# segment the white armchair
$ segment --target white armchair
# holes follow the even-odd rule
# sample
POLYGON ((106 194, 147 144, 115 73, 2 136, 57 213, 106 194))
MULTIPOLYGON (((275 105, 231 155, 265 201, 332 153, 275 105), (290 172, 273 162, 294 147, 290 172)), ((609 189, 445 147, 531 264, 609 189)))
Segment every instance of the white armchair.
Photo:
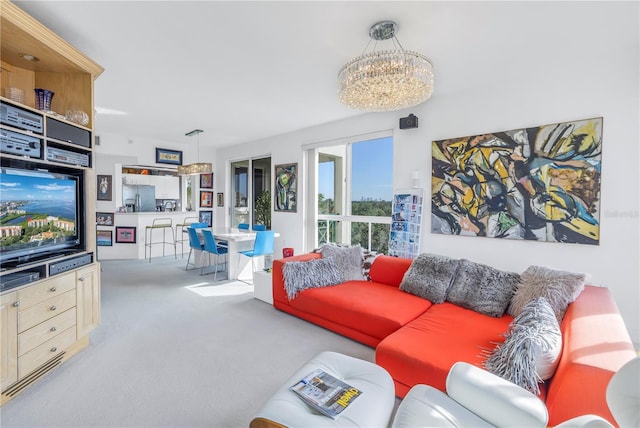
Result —
MULTIPOLYGON (((417 385, 412 388, 400 404, 393 420, 392 428, 427 427, 546 427, 548 420, 547 408, 540 399, 528 391, 487 371, 464 362, 458 362, 451 368, 446 381, 446 394, 432 387, 425 385, 417 385)), ((613 377, 607 388, 607 404, 620 427, 640 427, 640 356, 626 363, 613 377)), ((614 428, 607 420, 595 415, 583 415, 560 424, 555 428, 614 428)))
POLYGON ((458 362, 452 366, 446 381, 447 394, 427 385, 417 385, 412 388, 400 404, 393 421, 392 428, 427 427, 512 427, 516 428, 545 427, 548 420, 548 414, 544 403, 528 391, 506 380, 480 368, 464 362, 458 362))

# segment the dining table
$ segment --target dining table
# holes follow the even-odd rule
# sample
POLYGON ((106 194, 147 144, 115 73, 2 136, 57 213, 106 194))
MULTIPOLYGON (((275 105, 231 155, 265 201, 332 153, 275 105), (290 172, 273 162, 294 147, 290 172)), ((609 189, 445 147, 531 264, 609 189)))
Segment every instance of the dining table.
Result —
MULTIPOLYGON (((252 250, 257 232, 252 230, 239 229, 234 227, 215 227, 213 228, 205 228, 211 231, 217 242, 225 242, 228 248, 227 271, 229 280, 252 281, 252 264, 250 258, 239 254, 239 251, 252 250)), ((256 264, 260 270, 265 267, 265 257, 256 258, 256 264)), ((200 260, 200 254, 196 254, 196 260, 200 260)), ((276 232, 275 237, 280 236, 276 232)), ((195 229, 199 231, 202 229, 195 229)))

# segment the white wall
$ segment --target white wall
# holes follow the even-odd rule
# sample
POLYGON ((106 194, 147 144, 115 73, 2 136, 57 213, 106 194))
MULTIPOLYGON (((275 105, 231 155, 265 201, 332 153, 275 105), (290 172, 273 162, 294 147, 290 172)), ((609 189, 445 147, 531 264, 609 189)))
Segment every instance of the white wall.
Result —
MULTIPOLYGON (((573 20, 567 20, 567 34, 577 31, 596 31, 608 36, 607 42, 590 46, 590 57, 568 57, 564 62, 544 64, 544 55, 530 58, 533 67, 517 69, 480 63, 477 67, 495 67, 495 83, 458 93, 438 94, 437 86, 433 97, 423 105, 405 111, 364 115, 238 146, 219 149, 216 155, 216 171, 225 171, 228 159, 237 159, 270 153, 274 164, 298 162, 300 166, 299 201, 304 201, 306 182, 302 145, 394 128, 394 187, 411 187, 411 171, 420 170, 420 181, 426 195, 430 195, 431 142, 435 140, 603 116, 603 155, 601 201, 601 236, 599 246, 464 237, 430 234, 430 215, 424 215, 422 250, 485 263, 501 269, 522 272, 529 265, 542 265, 591 274, 591 283, 610 287, 636 346, 640 341, 639 215, 639 130, 638 8, 631 5, 628 9, 617 7, 599 14, 599 26, 595 28, 581 18, 577 7, 573 20), (420 128, 411 130, 397 130, 398 119, 412 112, 420 118, 420 128), (612 26, 635 24, 635 40, 624 39, 616 40, 612 26)), ((280 233, 276 251, 283 247, 293 247, 297 253, 309 250, 311 245, 304 242, 303 232, 308 213, 301 206, 298 213, 273 213, 272 228, 280 233)), ((509 63, 509 54, 524 56, 525 52, 505 52, 505 63, 509 63)), ((218 174, 217 186, 227 186, 222 181, 229 174, 218 174)), ((570 53, 573 46, 562 40, 557 42, 570 53)), ((534 39, 520 42, 524 46, 532 44, 534 39)))

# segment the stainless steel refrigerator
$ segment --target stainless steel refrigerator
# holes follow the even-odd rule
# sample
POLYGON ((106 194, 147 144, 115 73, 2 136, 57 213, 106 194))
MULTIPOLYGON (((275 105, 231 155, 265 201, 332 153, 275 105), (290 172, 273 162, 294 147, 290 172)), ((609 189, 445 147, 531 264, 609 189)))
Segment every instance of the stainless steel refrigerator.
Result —
POLYGON ((152 212, 156 211, 155 190, 155 185, 125 185, 123 187, 123 205, 127 207, 133 206, 133 212, 152 212))

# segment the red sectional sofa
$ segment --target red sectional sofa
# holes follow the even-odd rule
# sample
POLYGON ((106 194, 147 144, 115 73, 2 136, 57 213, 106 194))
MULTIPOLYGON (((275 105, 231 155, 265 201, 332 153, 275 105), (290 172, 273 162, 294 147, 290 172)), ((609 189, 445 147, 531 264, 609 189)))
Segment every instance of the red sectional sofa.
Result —
MULTIPOLYGON (((273 261, 273 304, 276 308, 360 342, 376 349, 376 363, 385 368, 394 380, 397 396, 404 397, 410 388, 417 384, 427 384, 444 391, 446 376, 454 362, 463 361, 482 367, 488 351, 504 340, 504 334, 513 318, 508 313, 499 318, 490 317, 446 302, 437 304, 400 290, 399 285, 413 260, 384 256, 376 257, 370 271, 370 281, 348 281, 337 285, 303 290, 294 299, 289 300, 284 286, 283 265, 291 261, 308 261, 322 256, 315 252, 273 261)), ((563 349, 556 372, 542 387, 540 396, 549 410, 549 425, 553 426, 574 417, 587 414, 596 414, 616 425, 606 403, 606 387, 613 374, 628 361, 635 357, 635 351, 621 316, 609 290, 603 287, 585 286, 584 290, 568 308, 560 327, 563 338, 563 349)))

